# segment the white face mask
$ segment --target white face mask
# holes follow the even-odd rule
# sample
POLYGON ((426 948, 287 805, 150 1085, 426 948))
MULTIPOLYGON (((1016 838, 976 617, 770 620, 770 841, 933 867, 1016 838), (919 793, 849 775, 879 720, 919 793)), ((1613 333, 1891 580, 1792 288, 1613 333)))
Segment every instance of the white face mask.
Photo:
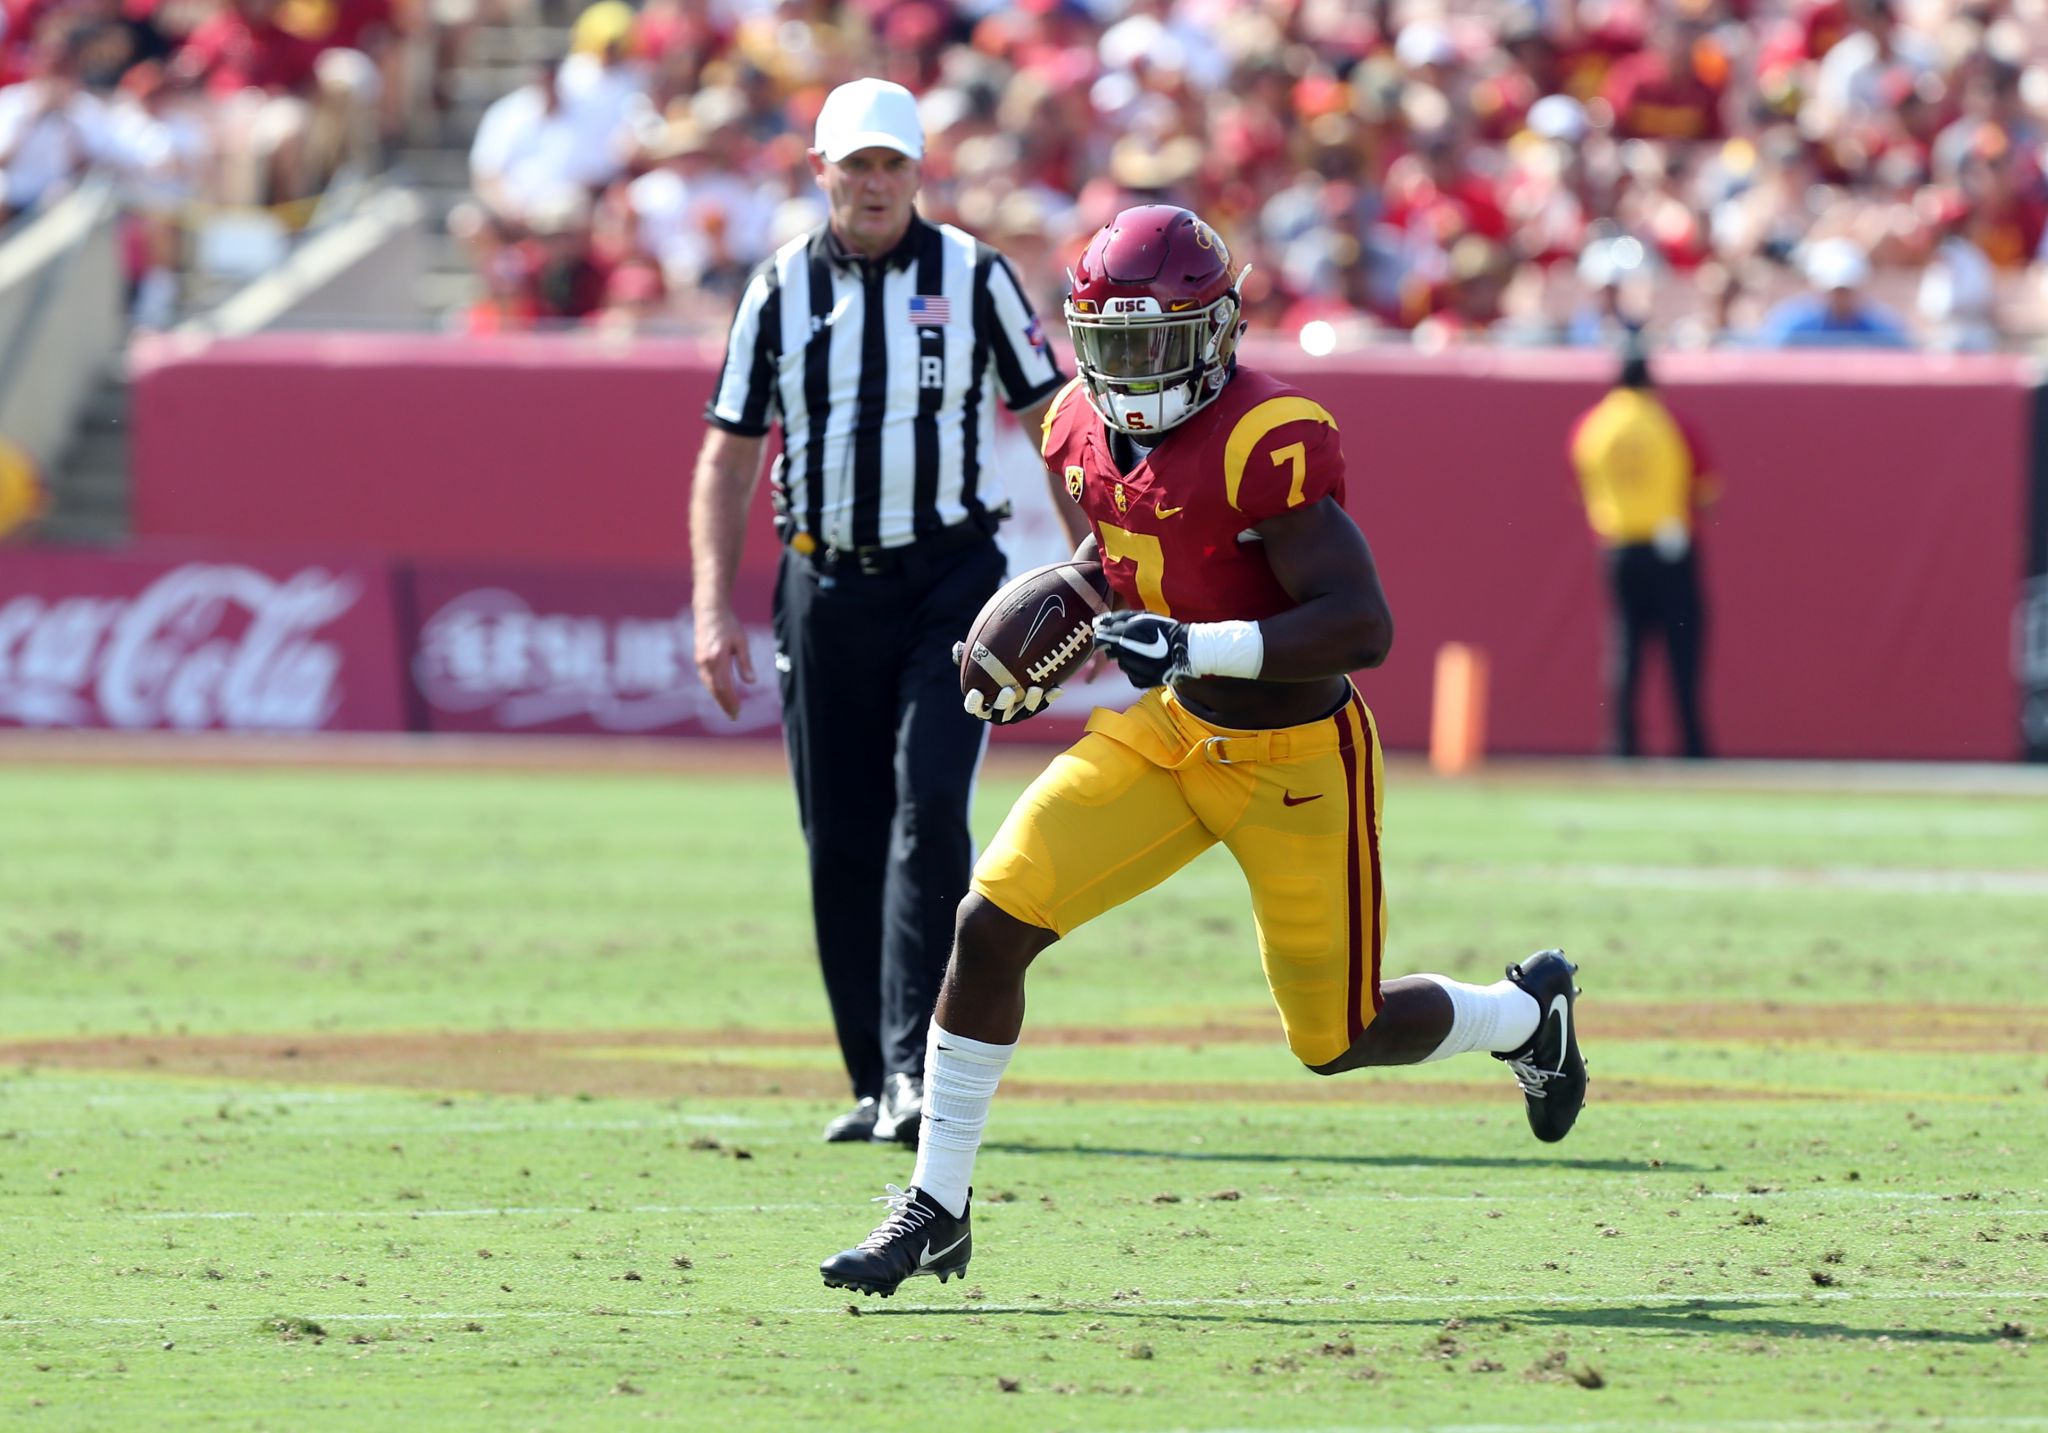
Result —
POLYGON ((1199 403, 1195 396, 1196 380, 1190 379, 1156 391, 1142 393, 1122 391, 1120 384, 1106 391, 1084 382, 1091 404, 1110 426, 1148 444, 1156 443, 1165 432, 1183 422, 1214 396, 1221 386, 1219 381, 1199 403))
POLYGON ((1197 314, 1165 318, 1152 300, 1123 300, 1147 305, 1146 310, 1112 317, 1067 308, 1067 320, 1075 346, 1077 366, 1091 404, 1110 427, 1149 441, 1187 419, 1217 396, 1228 376, 1227 356, 1234 347, 1239 327, 1236 297, 1231 293, 1197 314))

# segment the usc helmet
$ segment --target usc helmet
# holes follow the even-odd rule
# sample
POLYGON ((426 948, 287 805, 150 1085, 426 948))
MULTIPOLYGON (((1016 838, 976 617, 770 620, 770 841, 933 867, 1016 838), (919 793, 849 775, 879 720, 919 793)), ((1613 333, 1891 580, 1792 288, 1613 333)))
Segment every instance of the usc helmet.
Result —
POLYGON ((1069 276, 1071 290, 1064 307, 1080 377, 1091 405, 1112 428, 1146 441, 1181 423, 1214 399, 1228 380, 1235 348, 1243 327, 1236 279, 1222 238, 1189 209, 1168 205, 1145 205, 1123 210, 1094 236, 1069 276))

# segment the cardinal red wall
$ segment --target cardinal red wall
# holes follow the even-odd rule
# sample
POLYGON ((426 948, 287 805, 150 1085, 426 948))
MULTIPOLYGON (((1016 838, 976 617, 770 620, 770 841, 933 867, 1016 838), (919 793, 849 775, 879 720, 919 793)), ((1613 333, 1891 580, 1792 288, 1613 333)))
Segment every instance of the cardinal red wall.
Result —
MULTIPOLYGON (((2024 369, 2018 363, 1890 356, 1720 354, 1663 360, 1668 401, 1700 431, 1727 487, 1702 539, 1710 602, 1709 718, 1727 754, 1782 756, 2010 758, 2019 748, 2009 632, 2025 551, 2021 524, 2029 431, 2024 369)), ((1430 656, 1444 640, 1475 641, 1491 655, 1495 745, 1519 751, 1580 752, 1595 748, 1603 725, 1598 696, 1603 590, 1563 456, 1568 426, 1601 392, 1612 362, 1599 356, 1528 353, 1273 365, 1322 399, 1338 419, 1352 469, 1351 506, 1374 545, 1397 617, 1396 659, 1365 681, 1392 744, 1424 743, 1430 656)))
MULTIPOLYGON (((2019 750, 2009 631, 2022 567, 2029 377, 2019 362, 1888 355, 1669 355, 1659 367, 1672 404, 1705 435, 1728 489, 1703 538, 1711 605, 1710 715, 1721 749, 1731 755, 2006 759, 2019 750)), ((686 489, 717 354, 699 345, 343 336, 285 336, 144 350, 135 387, 137 534, 263 546, 340 545, 423 560, 677 569, 687 562, 686 489)), ((1302 385, 1337 416, 1351 469, 1351 506, 1374 545, 1398 619, 1394 659, 1363 680, 1390 747, 1424 744, 1433 652, 1448 639, 1478 643, 1491 656, 1495 749, 1532 752, 1596 751, 1603 728, 1598 675, 1605 600, 1562 454, 1567 431, 1613 369, 1600 354, 1473 352, 1427 357, 1404 353, 1310 361, 1295 351, 1266 355, 1267 366, 1302 385)), ((757 510, 749 566, 774 561, 764 515, 757 510)))

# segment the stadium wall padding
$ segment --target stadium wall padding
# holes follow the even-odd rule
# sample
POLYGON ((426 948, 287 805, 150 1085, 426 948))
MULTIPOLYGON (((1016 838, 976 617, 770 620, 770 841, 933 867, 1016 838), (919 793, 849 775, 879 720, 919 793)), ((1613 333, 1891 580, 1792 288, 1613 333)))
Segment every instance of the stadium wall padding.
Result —
POLYGON ((2013 618, 2013 672, 2019 688, 2021 737, 2027 761, 2048 763, 2048 382, 2033 390, 2025 572, 2013 618))
MULTIPOLYGON (((1727 489, 1701 533, 1710 604, 1709 715, 1719 750, 1734 756, 2009 759, 2020 753, 2013 658, 2014 582, 2025 570, 2033 440, 2033 369, 2020 360, 1902 355, 1704 353, 1659 359, 1670 403, 1702 433, 1727 489)), ((138 537, 291 547, 344 545, 420 562, 687 572, 686 492, 718 354, 695 343, 355 336, 154 342, 139 353, 135 390, 135 514, 138 537)), ((1311 360, 1295 350, 1256 351, 1251 359, 1302 385, 1338 418, 1349 466, 1349 505, 1374 545, 1397 620, 1392 661, 1360 680, 1391 748, 1425 745, 1432 658, 1442 641, 1476 642, 1492 659, 1492 744, 1507 752, 1586 753, 1600 749, 1604 594, 1563 452, 1571 421, 1600 395, 1615 365, 1600 354, 1468 349, 1428 357, 1404 351, 1311 360)), ((775 549, 758 508, 747 561, 751 622, 762 622, 775 549)), ((1661 667, 1651 668, 1649 737, 1669 749, 1661 667)))
POLYGON ((409 726, 400 655, 404 622, 395 604, 401 585, 391 562, 333 551, 234 553, 212 543, 197 546, 157 544, 124 551, 28 549, 0 550, 0 727, 199 731, 393 731, 409 726))

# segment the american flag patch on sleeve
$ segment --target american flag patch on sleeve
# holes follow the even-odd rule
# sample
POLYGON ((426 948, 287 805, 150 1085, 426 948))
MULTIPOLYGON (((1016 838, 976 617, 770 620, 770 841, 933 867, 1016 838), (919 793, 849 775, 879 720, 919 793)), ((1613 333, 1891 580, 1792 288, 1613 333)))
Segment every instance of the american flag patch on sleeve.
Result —
POLYGON ((937 326, 949 324, 950 319, 950 301, 946 296, 912 295, 909 300, 909 317, 915 326, 937 326))

